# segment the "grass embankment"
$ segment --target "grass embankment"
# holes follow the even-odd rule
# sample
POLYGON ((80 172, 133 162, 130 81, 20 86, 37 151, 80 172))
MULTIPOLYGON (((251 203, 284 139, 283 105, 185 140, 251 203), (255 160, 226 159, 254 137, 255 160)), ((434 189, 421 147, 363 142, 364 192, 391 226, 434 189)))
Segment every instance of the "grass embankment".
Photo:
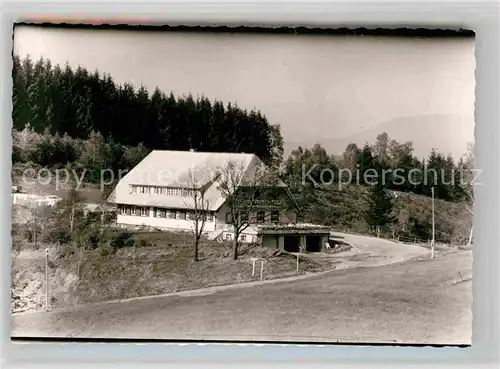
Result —
MULTIPOLYGON (((296 257, 285 253, 276 253, 276 250, 250 245, 240 245, 239 260, 231 260, 231 244, 215 243, 204 240, 200 246, 198 263, 193 261, 192 235, 166 232, 143 232, 132 235, 136 247, 127 246, 105 256, 100 249, 89 252, 82 256, 74 255, 58 258, 56 249, 51 253, 49 266, 51 306, 56 307, 68 306, 188 290, 214 286, 246 282, 260 279, 260 261, 264 261, 263 279, 272 279, 325 270, 329 266, 306 258, 301 258, 298 273, 296 269, 296 257), (255 275, 252 275, 252 258, 258 258, 256 265, 255 275)), ((36 310, 43 308, 45 300, 45 264, 43 252, 23 252, 13 262, 13 311, 36 310)))

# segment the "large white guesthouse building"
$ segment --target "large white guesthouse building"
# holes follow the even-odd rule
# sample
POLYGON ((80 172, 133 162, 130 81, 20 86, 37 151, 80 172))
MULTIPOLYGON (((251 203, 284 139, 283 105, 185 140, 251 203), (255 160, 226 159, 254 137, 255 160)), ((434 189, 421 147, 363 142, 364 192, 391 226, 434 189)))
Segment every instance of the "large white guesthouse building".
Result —
MULTIPOLYGON (((263 163, 255 154, 216 153, 189 151, 172 151, 154 150, 119 181, 109 200, 117 205, 117 224, 126 227, 138 227, 142 226, 167 230, 191 231, 195 224, 190 218, 194 205, 193 194, 197 187, 203 187, 206 204, 203 208, 206 212, 206 222, 203 230, 209 238, 232 240, 231 215, 224 196, 220 189, 219 183, 220 173, 231 163, 237 163, 244 177, 250 177, 263 168, 263 163)), ((255 242, 259 224, 288 224, 296 222, 296 207, 282 206, 283 202, 294 203, 289 190, 283 182, 278 181, 277 198, 272 200, 276 206, 269 206, 269 200, 261 207, 256 205, 252 206, 254 214, 249 215, 253 223, 240 236, 240 242, 255 242)))

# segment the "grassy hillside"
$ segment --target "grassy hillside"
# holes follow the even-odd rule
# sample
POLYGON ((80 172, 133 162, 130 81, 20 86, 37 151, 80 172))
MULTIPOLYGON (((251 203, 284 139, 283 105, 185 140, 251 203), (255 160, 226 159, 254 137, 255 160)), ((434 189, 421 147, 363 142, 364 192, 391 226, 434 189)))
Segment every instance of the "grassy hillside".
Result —
MULTIPOLYGON (((365 234, 372 234, 364 215, 368 205, 367 201, 368 193, 366 187, 351 185, 340 189, 334 186, 328 189, 310 188, 299 190, 295 189, 292 193, 297 200, 301 209, 300 217, 302 221, 328 225, 337 230, 365 234)), ((405 238, 415 238, 421 241, 426 241, 431 237, 432 223, 432 202, 431 198, 411 193, 393 192, 393 215, 398 223, 392 228, 383 230, 383 236, 387 237, 398 236, 405 238)), ((467 209, 465 203, 456 203, 435 199, 436 238, 438 242, 458 244, 462 244, 467 242, 472 221, 472 216, 467 209)))

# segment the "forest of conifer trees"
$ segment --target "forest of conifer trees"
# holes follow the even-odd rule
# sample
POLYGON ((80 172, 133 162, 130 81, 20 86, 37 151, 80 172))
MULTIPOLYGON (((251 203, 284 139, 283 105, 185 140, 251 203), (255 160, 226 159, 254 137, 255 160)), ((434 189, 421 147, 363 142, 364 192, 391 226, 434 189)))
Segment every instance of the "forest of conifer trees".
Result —
POLYGON ((68 135, 73 138, 86 139, 94 132, 127 146, 136 146, 141 143, 149 149, 185 150, 193 148, 199 151, 218 152, 253 152, 268 164, 282 159, 283 145, 279 126, 271 125, 261 112, 244 110, 231 103, 225 104, 219 101, 211 101, 204 96, 196 97, 191 96, 179 97, 162 92, 157 88, 151 93, 143 86, 137 88, 127 83, 118 86, 110 76, 96 71, 92 73, 80 66, 74 70, 68 65, 62 67, 42 58, 34 63, 29 56, 23 59, 14 55, 13 70, 13 123, 16 130, 23 130, 28 123, 35 132, 68 135))

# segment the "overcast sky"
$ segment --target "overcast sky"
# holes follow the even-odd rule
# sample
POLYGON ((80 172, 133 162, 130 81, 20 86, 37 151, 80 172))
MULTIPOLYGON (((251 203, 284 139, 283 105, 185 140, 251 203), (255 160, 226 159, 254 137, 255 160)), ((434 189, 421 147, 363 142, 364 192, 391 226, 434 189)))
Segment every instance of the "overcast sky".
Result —
MULTIPOLYGON (((180 95, 190 93, 224 101, 237 102, 240 107, 261 110, 272 123, 281 125, 285 141, 300 143, 350 136, 394 119, 435 115, 460 117, 457 129, 464 132, 459 140, 473 141, 474 77, 475 63, 472 39, 425 39, 328 36, 197 34, 128 31, 51 29, 25 26, 16 28, 14 42, 15 52, 22 57, 28 54, 37 59, 42 56, 60 64, 81 65, 89 69, 110 73, 117 83, 129 82, 137 86, 142 84, 151 90, 158 86, 164 91, 180 95)), ((408 137, 408 140, 425 140, 426 132, 422 132, 422 137, 408 137)))

